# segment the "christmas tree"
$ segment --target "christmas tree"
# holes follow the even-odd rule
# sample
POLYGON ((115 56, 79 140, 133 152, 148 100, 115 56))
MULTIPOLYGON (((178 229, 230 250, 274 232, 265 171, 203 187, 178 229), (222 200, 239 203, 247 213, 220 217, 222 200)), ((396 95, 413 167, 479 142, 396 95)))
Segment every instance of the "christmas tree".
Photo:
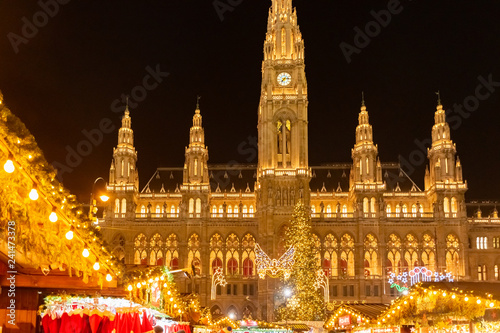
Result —
POLYGON ((280 293, 285 299, 285 306, 280 307, 277 311, 277 317, 282 320, 303 321, 318 321, 324 319, 324 300, 319 291, 314 285, 316 278, 315 273, 317 269, 316 256, 316 251, 312 237, 310 211, 301 201, 296 206, 293 213, 290 227, 286 234, 287 238, 286 243, 287 247, 293 246, 295 248, 294 263, 289 280, 285 280, 281 288, 280 293))

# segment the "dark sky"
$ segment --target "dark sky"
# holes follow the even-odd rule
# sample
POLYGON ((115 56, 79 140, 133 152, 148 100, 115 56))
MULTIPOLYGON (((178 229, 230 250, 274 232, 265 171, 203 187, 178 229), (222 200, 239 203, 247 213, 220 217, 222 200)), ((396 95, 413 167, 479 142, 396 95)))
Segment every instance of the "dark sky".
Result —
MULTIPOLYGON (((111 119, 115 126, 70 173, 63 174, 64 184, 82 200, 87 200, 94 179, 102 175, 107 179, 120 116, 112 106, 114 100, 140 86, 149 66, 170 74, 131 111, 138 153, 141 189, 158 166, 182 166, 197 95, 202 95, 202 113, 211 163, 246 162, 247 155, 238 153, 238 145, 257 133, 257 108, 259 103, 262 53, 270 0, 218 0, 219 3, 240 3, 218 17, 213 1, 183 0, 108 0, 68 1, 45 23, 41 5, 35 1, 3 0, 0 4, 0 86, 6 103, 34 134, 48 161, 65 163, 68 147, 75 149, 85 138, 83 131, 98 128, 102 119, 111 119), (35 20, 40 27, 34 32, 22 27, 35 20), (15 48, 9 38, 20 42, 15 48)), ((452 132, 469 186, 467 200, 498 200, 500 196, 500 148, 499 127, 500 86, 474 106, 478 76, 500 82, 500 2, 487 0, 401 1, 399 13, 391 15, 391 21, 347 62, 339 45, 343 42, 354 45, 355 26, 363 30, 374 18, 372 11, 388 9, 387 1, 319 0, 294 0, 306 48, 306 71, 309 88, 309 164, 349 162, 359 108, 361 90, 365 91, 366 101, 382 161, 390 162, 405 158, 422 156, 415 141, 430 138, 436 102, 435 91, 440 90, 445 108, 453 108, 454 104, 470 103, 476 110, 463 116, 453 113, 455 120, 452 132)), ((423 188, 424 163, 417 161, 408 173, 423 188)), ((484 87, 478 91, 483 95, 490 92, 484 87)))

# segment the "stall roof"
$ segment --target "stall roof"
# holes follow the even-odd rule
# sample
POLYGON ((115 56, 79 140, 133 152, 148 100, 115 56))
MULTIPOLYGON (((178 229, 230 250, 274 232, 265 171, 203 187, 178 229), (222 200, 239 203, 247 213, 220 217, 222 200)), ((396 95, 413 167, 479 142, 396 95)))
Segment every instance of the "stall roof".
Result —
POLYGON ((477 282, 461 282, 426 282, 422 283, 422 287, 428 287, 432 286, 439 289, 452 291, 453 289, 457 289, 462 290, 465 292, 473 292, 475 296, 479 296, 483 297, 487 294, 492 295, 492 298, 500 301, 500 282, 491 282, 487 281, 477 282))
POLYGON ((337 308, 335 312, 336 313, 339 309, 343 308, 346 309, 351 309, 362 314, 362 315, 371 319, 375 319, 376 318, 388 308, 388 305, 384 304, 374 303, 376 304, 368 304, 364 303, 366 304, 344 304, 337 308))

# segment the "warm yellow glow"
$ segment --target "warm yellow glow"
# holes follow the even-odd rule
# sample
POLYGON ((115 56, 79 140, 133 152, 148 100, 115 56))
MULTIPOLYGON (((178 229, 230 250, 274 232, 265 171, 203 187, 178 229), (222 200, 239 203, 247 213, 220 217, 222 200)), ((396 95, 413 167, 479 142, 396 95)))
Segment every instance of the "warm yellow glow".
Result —
POLYGON ((490 307, 494 307, 494 303, 493 302, 489 304, 490 307))
POLYGON ((100 198, 101 201, 106 202, 109 200, 109 196, 105 195, 101 195, 100 198))
POLYGON ((174 301, 173 300, 172 296, 170 299, 170 302, 174 301))
POLYGON ((74 232, 70 229, 66 234, 67 235, 65 235, 68 240, 72 240, 74 236, 74 232))
POLYGON ((167 295, 171 295, 171 291, 169 290, 167 293, 167 295))
POLYGON ((174 304, 174 308, 177 308, 177 304, 174 304))
POLYGON ((52 211, 50 215, 49 216, 49 221, 54 223, 57 222, 58 218, 57 215, 55 211, 52 211))
POLYGON ((100 269, 100 265, 99 262, 97 262, 93 265, 93 269, 97 271, 98 270, 100 269))
POLYGON ((128 291, 132 291, 133 289, 132 285, 129 285, 127 289, 128 291))
POLYGON ((160 277, 160 280, 164 281, 163 280, 165 279, 163 275, 160 277))
POLYGON ((88 258, 90 254, 89 250, 86 248, 84 248, 82 252, 82 256, 86 258, 88 258))
POLYGON ((112 281, 112 277, 111 274, 107 274, 106 276, 106 280, 109 282, 112 281))
POLYGON ((139 281, 137 284, 137 288, 141 288, 141 284, 139 281))
POLYGON ((477 301, 477 304, 481 304, 481 300, 479 298, 477 301))
POLYGON ((468 297, 466 297, 463 299, 467 302, 468 301, 468 297))
POLYGON ((446 297, 447 294, 445 293, 447 292, 443 292, 443 297, 446 297))
POLYGON ((454 293, 452 296, 452 299, 455 299, 456 297, 456 295, 454 293))
POLYGON ((39 195, 36 189, 34 188, 30 191, 29 196, 29 198, 34 201, 38 199, 39 197, 39 195))
POLYGON ((164 283, 163 287, 166 288, 167 287, 167 283, 164 283))
POLYGON ((15 168, 12 160, 8 159, 4 165, 4 170, 8 173, 13 173, 15 170, 15 168))

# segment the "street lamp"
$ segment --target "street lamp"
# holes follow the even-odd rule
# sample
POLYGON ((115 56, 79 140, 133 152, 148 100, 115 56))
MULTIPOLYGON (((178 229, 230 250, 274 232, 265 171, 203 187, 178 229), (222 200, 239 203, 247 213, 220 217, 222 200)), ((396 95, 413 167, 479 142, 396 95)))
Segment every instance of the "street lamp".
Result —
MULTIPOLYGON (((94 197, 95 186, 98 181, 101 180, 105 182, 104 178, 100 177, 96 178, 92 186, 92 190, 90 196, 90 201, 89 218, 94 224, 98 224, 98 219, 94 216, 97 212, 98 211, 96 198, 95 200, 94 197)), ((99 198, 102 202, 106 202, 109 200, 109 196, 105 194, 100 194, 99 198)))

